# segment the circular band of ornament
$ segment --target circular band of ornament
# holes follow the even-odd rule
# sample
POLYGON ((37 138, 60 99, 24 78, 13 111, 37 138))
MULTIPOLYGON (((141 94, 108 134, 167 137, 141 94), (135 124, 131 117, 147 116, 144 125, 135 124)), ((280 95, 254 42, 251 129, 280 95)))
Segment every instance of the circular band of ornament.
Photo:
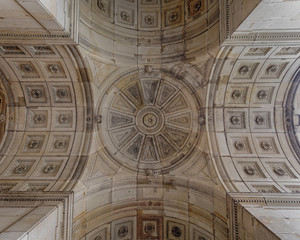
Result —
POLYGON ((99 126, 99 135, 104 147, 106 156, 124 166, 136 171, 141 169, 150 170, 167 171, 181 163, 189 157, 193 151, 193 147, 197 142, 199 138, 199 127, 198 120, 199 104, 191 92, 183 83, 176 80, 167 75, 161 78, 139 78, 139 74, 135 73, 121 77, 111 86, 107 90, 101 101, 98 114, 102 116, 102 122, 99 126))
POLYGON ((15 102, 14 95, 8 80, 2 71, 0 69, 0 143, 5 142, 2 146, 1 150, 3 153, 7 151, 12 139, 12 135, 15 133, 12 131, 7 131, 7 127, 8 127, 13 130, 15 123, 14 119, 16 108, 10 106, 15 106, 15 102))
POLYGON ((300 93, 300 69, 299 67, 297 71, 294 75, 294 78, 292 79, 292 83, 289 88, 286 95, 285 104, 285 117, 284 115, 286 129, 289 139, 294 151, 296 154, 298 158, 299 164, 300 162, 300 127, 299 129, 300 123, 300 118, 299 109, 300 111, 299 99, 298 97, 300 93))

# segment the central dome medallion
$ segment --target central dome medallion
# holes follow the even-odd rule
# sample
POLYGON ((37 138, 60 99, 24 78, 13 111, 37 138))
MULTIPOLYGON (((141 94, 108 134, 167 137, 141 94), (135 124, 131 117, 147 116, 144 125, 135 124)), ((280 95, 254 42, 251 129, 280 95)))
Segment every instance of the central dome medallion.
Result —
POLYGON ((184 85, 168 75, 161 77, 140 77, 137 73, 122 77, 107 89, 106 93, 102 100, 99 110, 99 114, 103 116, 103 121, 99 129, 100 137, 105 150, 102 154, 106 154, 106 156, 124 166, 136 171, 140 169, 163 170, 167 170, 176 166, 189 156, 195 143, 198 138, 198 118, 199 106, 193 95, 184 85))
POLYGON ((136 119, 136 123, 137 127, 141 132, 141 133, 148 134, 153 134, 157 133, 163 128, 164 124, 164 117, 163 112, 159 109, 155 107, 151 106, 153 107, 148 106, 150 107, 145 107, 138 111, 136 119))

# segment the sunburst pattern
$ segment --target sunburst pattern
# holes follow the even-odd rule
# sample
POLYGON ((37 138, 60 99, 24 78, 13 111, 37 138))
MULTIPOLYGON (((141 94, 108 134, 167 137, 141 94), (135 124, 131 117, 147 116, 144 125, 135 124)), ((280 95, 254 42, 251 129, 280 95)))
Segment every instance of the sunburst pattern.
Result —
POLYGON ((180 84, 174 84, 169 81, 160 79, 139 79, 136 74, 130 77, 122 80, 114 85, 114 90, 109 93, 106 101, 108 108, 105 108, 107 118, 103 126, 107 130, 109 139, 105 138, 105 143, 107 151, 121 163, 139 169, 155 169, 167 167, 177 162, 181 159, 190 151, 191 147, 197 133, 195 122, 196 117, 193 110, 197 107, 188 91, 180 84))

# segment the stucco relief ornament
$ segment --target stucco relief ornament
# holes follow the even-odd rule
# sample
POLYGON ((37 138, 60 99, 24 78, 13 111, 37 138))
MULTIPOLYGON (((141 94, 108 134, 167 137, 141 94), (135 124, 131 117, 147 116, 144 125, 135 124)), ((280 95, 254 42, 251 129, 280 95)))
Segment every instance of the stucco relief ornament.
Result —
POLYGON ((254 175, 256 171, 254 167, 250 166, 246 166, 245 168, 244 166, 244 170, 246 174, 250 175, 254 175))
POLYGON ((266 70, 266 73, 270 75, 276 73, 278 69, 278 66, 274 65, 269 66, 266 70))
POLYGON ((146 24, 151 25, 154 23, 154 17, 150 15, 147 15, 144 20, 146 24))
POLYGON ((237 125, 241 123, 241 120, 239 116, 232 116, 230 119, 230 120, 233 125, 237 125))
POLYGON ((52 49, 48 46, 34 46, 34 49, 41 51, 48 51, 52 49))
POLYGON ((120 15, 123 20, 127 22, 130 22, 130 17, 128 13, 124 11, 121 11, 120 15))
POLYGON ((67 144, 66 141, 61 140, 57 140, 54 144, 55 149, 64 149, 65 148, 67 144))
POLYGON ((61 98, 65 98, 68 97, 68 91, 65 89, 58 89, 57 92, 57 96, 61 98))
POLYGON ((101 11, 105 12, 105 6, 102 1, 103 0, 97 0, 97 5, 98 7, 101 11))
POLYGON ((14 173, 19 174, 21 174, 27 171, 28 170, 28 166, 23 165, 19 165, 21 166, 17 166, 14 170, 14 173))
POLYGON ((48 165, 44 168, 43 172, 47 174, 52 173, 53 173, 56 168, 56 166, 52 165, 48 165))
POLYGON ((283 169, 279 167, 274 167, 273 170, 277 175, 282 176, 286 174, 286 171, 283 169))
POLYGON ((144 232, 148 234, 154 233, 155 232, 155 228, 154 224, 150 223, 147 223, 144 228, 144 232))
POLYGON ((264 142, 260 142, 262 143, 260 144, 262 148, 262 149, 267 150, 271 150, 272 148, 271 144, 265 141, 262 141, 264 142))
POLYGON ((172 22, 176 22, 176 21, 178 18, 178 13, 173 11, 173 12, 170 13, 168 17, 169 21, 172 22))
POLYGON ((0 188, 0 192, 7 192, 13 187, 5 186, 1 186, 0 188))
POLYGON ((267 95, 268 95, 267 91, 263 90, 260 90, 257 95, 258 98, 261 99, 266 99, 267 95))
POLYGON ((204 126, 206 122, 206 120, 205 115, 200 115, 199 118, 199 122, 200 126, 204 126))
POLYGON ((4 123, 6 120, 6 116, 4 114, 0 113, 0 123, 4 123))
POLYGON ((146 73, 149 73, 153 71, 153 67, 150 65, 145 65, 144 69, 146 73))
POLYGON ((241 75, 245 75, 250 71, 250 67, 245 65, 245 66, 240 67, 239 72, 241 75))
POLYGON ((126 236, 127 234, 128 236, 129 230, 127 226, 122 226, 118 231, 118 236, 122 238, 126 236))
POLYGON ((189 4, 188 6, 190 15, 192 15, 192 16, 198 13, 201 9, 202 5, 202 1, 200 0, 189 0, 189 4))
POLYGON ((26 73, 34 72, 33 71, 33 67, 29 64, 21 64, 20 68, 22 69, 20 70, 26 73))
POLYGON ((96 115, 95 118, 96 123, 101 124, 102 122, 102 116, 100 115, 96 115))
POLYGON ((175 226, 171 229, 171 231, 173 236, 174 236, 178 238, 180 237, 182 233, 181 234, 181 229, 179 227, 175 226))
POLYGON ((46 117, 44 114, 37 114, 34 116, 34 120, 36 124, 40 124, 45 123, 46 117))
POLYGON ((232 98, 236 100, 241 98, 242 94, 243 93, 239 90, 235 90, 234 92, 233 90, 232 97, 232 98))
POLYGON ((99 110, 95 115, 99 115, 103 116, 103 120, 101 124, 97 125, 101 142, 107 146, 107 153, 103 153, 112 160, 117 162, 121 165, 136 171, 144 172, 146 170, 150 170, 154 172, 167 171, 176 167, 187 158, 191 156, 193 147, 198 143, 201 120, 199 111, 200 105, 188 89, 183 85, 184 81, 175 79, 162 79, 158 77, 147 77, 143 78, 137 73, 131 73, 118 80, 113 87, 115 89, 103 97, 99 110), (114 154, 116 148, 118 153, 114 154))
POLYGON ((40 144, 40 141, 38 140, 31 140, 28 144, 28 148, 32 149, 36 149, 39 148, 40 144))
POLYGON ((265 118, 262 116, 257 116, 255 120, 255 122, 259 125, 263 125, 265 122, 265 118))
POLYGON ((59 115, 59 122, 62 124, 68 123, 69 121, 69 116, 64 114, 60 114, 62 115, 59 115))
POLYGON ((31 96, 34 98, 40 98, 44 95, 43 94, 42 90, 38 89, 34 89, 32 90, 31 91, 31 96))
POLYGON ((62 72, 61 71, 59 66, 54 64, 52 64, 48 66, 49 71, 55 74, 62 72))
POLYGON ((240 141, 236 141, 234 145, 237 150, 244 150, 245 148, 245 144, 244 143, 240 141))

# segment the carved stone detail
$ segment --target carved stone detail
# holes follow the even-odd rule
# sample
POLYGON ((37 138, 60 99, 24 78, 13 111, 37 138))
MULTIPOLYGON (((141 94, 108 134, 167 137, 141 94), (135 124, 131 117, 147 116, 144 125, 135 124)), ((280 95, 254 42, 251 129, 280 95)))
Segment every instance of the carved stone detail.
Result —
POLYGON ((146 73, 149 73, 153 71, 153 67, 150 65, 145 65, 144 69, 146 73))
POLYGON ((180 228, 176 226, 172 227, 172 230, 171 231, 173 236, 174 236, 178 238, 180 237, 182 233, 181 232, 180 228))
POLYGON ((269 142, 265 141, 263 141, 263 143, 262 141, 260 145, 262 149, 267 150, 272 150, 272 146, 269 142))
POLYGON ((245 168, 244 166, 244 170, 246 174, 250 175, 254 175, 256 171, 254 167, 250 166, 246 166, 245 168))
POLYGON ((244 143, 240 141, 236 141, 234 144, 235 148, 238 150, 245 150, 245 144, 244 143))
POLYGON ((37 140, 31 140, 30 142, 29 140, 28 147, 30 149, 38 149, 40 147, 41 143, 41 141, 37 140))
POLYGON ((144 20, 146 24, 151 25, 154 23, 154 17, 150 15, 147 15, 144 20))
POLYGON ((25 55, 25 53, 17 46, 7 45, 3 45, 1 46, 0 47, 0 52, 4 54, 5 55, 25 55))
POLYGON ((104 4, 102 0, 97 0, 97 5, 100 10, 104 12, 105 12, 106 9, 104 4))
POLYGON ((28 166, 24 165, 20 165, 16 167, 15 166, 14 173, 19 174, 21 174, 28 171, 28 166))
POLYGON ((60 114, 59 117, 59 121, 62 125, 63 124, 69 123, 69 116, 64 114, 60 114))
POLYGON ((100 126, 101 129, 108 129, 108 137, 103 141, 107 142, 111 138, 112 144, 124 155, 121 159, 116 155, 116 160, 124 164, 136 167, 136 163, 140 163, 138 168, 159 168, 163 165, 165 168, 170 167, 170 161, 179 161, 184 155, 178 153, 182 151, 189 152, 193 143, 189 142, 191 139, 191 129, 200 128, 199 122, 193 116, 199 112, 192 113, 191 106, 195 106, 194 98, 184 90, 179 90, 177 86, 168 81, 157 79, 139 79, 132 76, 129 82, 126 82, 128 77, 115 84, 121 88, 115 94, 110 96, 109 107, 106 113, 100 112, 96 115, 107 116, 106 120, 100 126), (128 161, 124 161, 127 157, 128 161), (186 97, 183 93, 186 93, 186 97))
POLYGON ((121 226, 118 231, 118 236, 122 238, 126 236, 127 234, 128 236, 129 229, 128 231, 128 226, 121 226))
POLYGON ((31 96, 34 98, 42 98, 43 96, 43 91, 40 89, 32 89, 31 92, 31 96))
POLYGON ((37 114, 34 116, 34 120, 36 124, 41 124, 45 123, 46 120, 46 116, 43 114, 37 114))
POLYGON ((233 90, 232 97, 234 99, 240 99, 242 95, 242 92, 239 90, 235 90, 234 92, 233 90))
POLYGON ((60 98, 65 98, 69 97, 69 95, 68 90, 64 89, 58 89, 57 92, 57 96, 60 98))
POLYGON ((263 125, 265 122, 265 118, 264 117, 259 115, 259 117, 258 115, 255 119, 255 122, 259 125, 263 125))
POLYGON ((257 97, 260 99, 266 99, 268 95, 267 91, 263 90, 261 90, 257 93, 257 97))
POLYGON ((45 55, 46 56, 55 55, 55 53, 51 47, 49 46, 43 46, 37 45, 39 46, 30 46, 29 48, 34 55, 37 56, 41 56, 45 55))
POLYGON ((275 74, 278 70, 278 66, 274 65, 269 66, 266 70, 266 73, 269 74, 275 74))
POLYGON ((170 13, 168 17, 169 20, 172 24, 172 22, 176 22, 176 21, 178 18, 178 13, 174 11, 170 13))
POLYGON ((155 225, 151 223, 147 223, 144 228, 144 232, 148 234, 154 233, 155 231, 155 225))
POLYGON ((203 5, 203 1, 201 0, 189 0, 188 2, 188 6, 189 14, 190 16, 194 16, 198 14, 201 10, 203 5))
POLYGON ((283 168, 279 167, 274 167, 273 170, 277 175, 282 176, 286 175, 286 172, 283 168))
POLYGON ((65 140, 59 140, 55 141, 54 145, 55 149, 64 149, 66 147, 67 143, 65 140))
POLYGON ((130 15, 125 11, 121 11, 120 14, 121 18, 126 22, 130 22, 131 20, 130 19, 130 15))
POLYGON ((34 71, 34 67, 33 69, 32 65, 28 64, 21 64, 20 67, 21 71, 25 72, 26 73, 30 73, 34 71))
POLYGON ((233 125, 237 125, 240 124, 241 120, 239 116, 232 116, 230 119, 230 120, 233 125))
POLYGON ((250 67, 246 65, 243 66, 239 68, 239 72, 241 75, 245 75, 250 71, 250 67))
POLYGON ((52 165, 48 165, 44 168, 43 172, 47 174, 52 173, 56 170, 56 166, 52 165))
POLYGON ((56 74, 61 72, 60 66, 59 65, 51 64, 47 66, 49 67, 48 68, 50 72, 56 74))

